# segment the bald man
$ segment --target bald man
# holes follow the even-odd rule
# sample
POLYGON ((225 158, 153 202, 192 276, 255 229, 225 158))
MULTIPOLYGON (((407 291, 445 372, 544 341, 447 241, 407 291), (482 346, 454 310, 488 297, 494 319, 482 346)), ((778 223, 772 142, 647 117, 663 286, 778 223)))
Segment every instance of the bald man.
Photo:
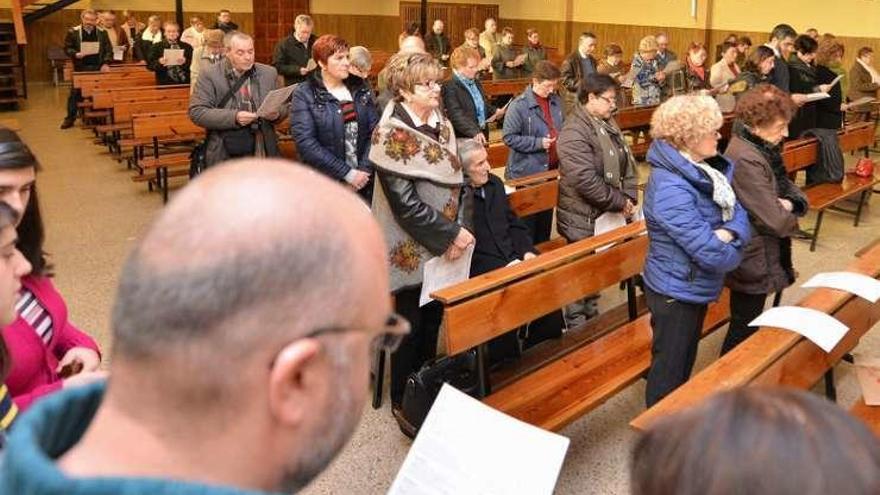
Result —
MULTIPOLYGON (((387 75, 387 67, 385 67, 377 74, 377 85, 378 89, 377 102, 381 114, 384 109, 393 96, 388 86, 387 75)), ((401 38, 399 44, 399 49, 398 53, 427 53, 424 41, 420 36, 408 35, 401 38)))
POLYGON ((391 312, 383 235, 358 196, 310 169, 281 161, 248 159, 210 169, 181 192, 162 213, 130 255, 122 272, 113 314, 113 364, 110 382, 66 390, 38 403, 18 424, 7 445, 8 452, 0 476, 0 493, 33 494, 225 494, 291 492, 305 486, 337 454, 357 424, 367 393, 371 344, 393 347, 407 328, 391 312))

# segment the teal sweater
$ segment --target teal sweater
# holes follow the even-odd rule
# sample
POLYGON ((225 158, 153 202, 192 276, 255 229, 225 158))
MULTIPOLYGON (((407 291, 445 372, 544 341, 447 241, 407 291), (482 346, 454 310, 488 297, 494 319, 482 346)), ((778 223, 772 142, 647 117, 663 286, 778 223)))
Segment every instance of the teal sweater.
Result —
MULTIPOLYGON (((17 420, 8 438, 6 454, 0 473, 0 494, 63 495, 258 495, 262 493, 231 488, 155 478, 129 478, 115 477, 93 478, 71 478, 59 470, 54 462, 80 440, 95 415, 105 392, 105 384, 101 383, 62 391, 42 399, 17 420)), ((119 449, 125 448, 125 440, 120 438, 119 449)))

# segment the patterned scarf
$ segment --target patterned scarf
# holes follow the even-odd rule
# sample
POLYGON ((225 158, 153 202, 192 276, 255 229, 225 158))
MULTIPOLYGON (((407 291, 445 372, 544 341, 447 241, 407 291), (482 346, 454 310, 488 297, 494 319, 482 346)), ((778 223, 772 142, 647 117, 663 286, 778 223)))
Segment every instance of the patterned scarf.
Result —
POLYGON ((722 220, 725 222, 730 221, 733 217, 736 201, 736 197, 732 187, 724 174, 704 162, 698 162, 692 159, 688 154, 681 152, 691 163, 706 174, 713 184, 713 201, 722 209, 722 220))
MULTIPOLYGON (((464 182, 462 170, 456 154, 457 147, 451 123, 440 115, 439 141, 412 128, 393 115, 396 102, 392 100, 386 107, 372 137, 369 158, 378 174, 386 173, 412 181, 420 200, 441 213, 448 221, 455 222, 458 217, 461 188, 464 182)), ((395 218, 380 180, 376 180, 374 186, 372 211, 383 231, 389 250, 391 285, 393 291, 422 284, 423 265, 434 256, 399 225, 395 218)))

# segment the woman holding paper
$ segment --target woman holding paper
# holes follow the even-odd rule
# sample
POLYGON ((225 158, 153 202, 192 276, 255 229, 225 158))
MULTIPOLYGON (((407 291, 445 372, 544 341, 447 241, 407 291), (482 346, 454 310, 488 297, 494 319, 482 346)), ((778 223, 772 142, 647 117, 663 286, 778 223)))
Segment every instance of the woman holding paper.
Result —
POLYGON ((830 84, 831 88, 828 92, 830 98, 818 101, 816 105, 816 127, 820 128, 837 130, 843 127, 845 111, 849 107, 844 101, 844 86, 845 74, 839 76, 836 68, 840 68, 844 54, 844 45, 833 39, 825 39, 819 45, 816 60, 816 71, 818 82, 822 84, 830 84))
POLYGON ((740 70, 736 63, 736 59, 739 52, 734 43, 724 42, 722 46, 722 58, 711 67, 709 80, 711 87, 722 90, 718 92, 724 93, 730 82, 736 79, 740 72, 740 70))
POLYGON ((411 323, 412 330, 391 357, 391 390, 392 410, 398 416, 407 377, 435 355, 443 307, 435 300, 419 306, 425 264, 432 258, 442 256, 449 261, 459 260, 474 243, 474 236, 458 224, 460 194, 464 179, 461 165, 457 157, 456 139, 451 125, 440 109, 440 65, 427 53, 397 53, 386 64, 389 87, 395 97, 385 108, 373 135, 369 158, 377 177, 372 200, 372 210, 385 235, 396 311, 411 323))
MULTIPOLYGON (((861 47, 857 53, 857 59, 850 71, 850 84, 848 98, 854 102, 866 99, 875 100, 878 96, 878 89, 880 89, 880 75, 872 65, 874 54, 873 49, 869 47, 861 47)), ((850 109, 861 117, 861 120, 869 121, 873 110, 876 107, 869 102, 855 106, 850 109)))
MULTIPOLYGON (((597 218, 606 213, 617 213, 622 223, 634 214, 638 203, 636 165, 632 152, 612 116, 616 108, 617 84, 610 75, 588 74, 581 85, 578 96, 579 103, 568 116, 559 136, 559 189, 557 209, 557 230, 569 243, 594 236, 597 218)), ((565 307, 566 324, 570 329, 582 325, 589 318, 597 314, 597 297, 589 297, 565 307)))
POLYGON ((751 234, 747 214, 738 201, 731 184, 734 166, 731 161, 718 154, 717 147, 723 118, 717 103, 710 96, 685 95, 672 97, 654 112, 651 122, 652 143, 647 156, 651 171, 644 198, 644 210, 649 238, 649 247, 643 275, 653 331, 652 360, 647 379, 646 402, 649 408, 686 381, 692 370, 708 304, 719 299, 726 273, 735 269, 741 261, 743 248, 748 244, 751 234))
POLYGON ((742 264, 727 276, 726 284, 730 289, 730 325, 721 350, 724 355, 758 329, 747 325, 763 312, 767 295, 781 291, 796 281, 790 237, 798 232, 798 217, 805 215, 808 210, 808 203, 803 193, 787 176, 781 153, 781 143, 787 134, 788 123, 798 109, 788 95, 771 84, 762 84, 743 95, 737 103, 736 118, 743 124, 735 129, 725 155, 736 163, 733 178, 733 189, 738 199, 748 213, 753 237, 744 250, 742 264))
POLYGON ((349 47, 346 41, 334 35, 323 35, 314 42, 311 53, 318 66, 294 91, 291 104, 291 131, 301 160, 327 176, 346 184, 368 201, 372 194, 372 167, 369 161, 371 135, 379 119, 369 85, 363 78, 350 74, 349 47))
POLYGON ((666 78, 666 73, 659 69, 657 61, 658 44, 654 36, 645 36, 639 43, 638 53, 633 58, 630 74, 634 79, 632 86, 633 105, 640 106, 656 105, 660 103, 662 94, 661 86, 666 78))
MULTIPOLYGON (((828 93, 832 88, 831 84, 822 84, 818 77, 815 61, 818 44, 814 39, 806 35, 801 35, 796 38, 795 43, 796 56, 788 62, 790 75, 790 94, 828 93)), ((795 117, 789 125, 789 133, 791 137, 799 137, 805 130, 817 128, 817 101, 809 101, 800 107, 795 117)))

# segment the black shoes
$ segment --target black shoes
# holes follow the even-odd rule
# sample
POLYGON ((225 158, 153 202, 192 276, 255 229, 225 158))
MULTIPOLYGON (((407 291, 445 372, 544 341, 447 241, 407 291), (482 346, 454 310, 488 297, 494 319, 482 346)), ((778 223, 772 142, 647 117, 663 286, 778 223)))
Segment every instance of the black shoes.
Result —
POLYGON ((75 120, 66 117, 60 127, 61 130, 67 129, 73 127, 75 120))

